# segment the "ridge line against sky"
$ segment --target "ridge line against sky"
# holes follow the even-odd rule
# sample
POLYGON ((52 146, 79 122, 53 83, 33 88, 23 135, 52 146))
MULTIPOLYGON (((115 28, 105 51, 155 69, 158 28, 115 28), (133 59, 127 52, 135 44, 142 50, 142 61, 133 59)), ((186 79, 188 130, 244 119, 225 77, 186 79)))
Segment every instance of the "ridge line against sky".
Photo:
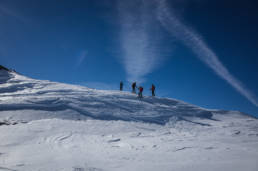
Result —
POLYGON ((176 14, 183 11, 181 7, 186 7, 196 0, 172 0, 133 0, 129 1, 109 0, 98 2, 87 1, 73 2, 68 1, 60 6, 59 2, 47 1, 35 1, 29 9, 26 2, 14 1, 0 1, 0 16, 2 20, 0 54, 6 64, 25 72, 32 77, 57 80, 61 82, 104 82, 109 84, 125 79, 130 82, 135 81, 140 84, 145 84, 155 83, 157 87, 167 92, 167 96, 181 98, 197 104, 205 104, 210 107, 206 100, 212 96, 215 97, 210 101, 223 109, 227 105, 237 109, 243 106, 257 110, 258 100, 255 96, 257 92, 255 88, 257 82, 256 77, 256 56, 257 26, 250 21, 257 21, 257 15, 255 9, 248 9, 255 4, 249 2, 244 7, 240 4, 233 8, 228 9, 229 2, 223 2, 205 3, 198 0, 194 3, 204 3, 192 6, 185 11, 185 16, 190 16, 193 28, 198 27, 203 28, 203 32, 193 29, 176 14), (244 70, 238 70, 239 78, 226 68, 222 62, 224 57, 229 54, 225 60, 235 60, 228 65, 234 69, 243 64, 244 70), (43 69, 37 66, 40 62, 47 64, 50 69, 32 73, 28 68, 28 63, 36 69, 43 69), (216 35, 217 42, 211 42, 219 48, 215 52, 205 39, 216 35), (209 88, 215 88, 215 92, 207 93, 209 89, 204 90, 200 88, 205 81, 205 77, 209 79, 209 88), (194 91, 200 91, 201 95, 197 97, 191 86, 179 87, 186 82, 196 85, 194 91), (67 71, 63 69, 72 63, 74 66, 73 71, 64 76, 67 71), (196 75, 209 69, 216 74, 206 73, 194 80, 196 75), (188 74, 189 70, 183 67, 188 64, 195 72, 188 74), (187 61, 179 56, 183 54, 191 56, 187 61), (56 64, 60 66, 59 71, 54 74, 50 73, 56 69, 56 64), (237 14, 240 9, 245 10, 246 15, 237 14), (97 69, 91 66, 103 66, 102 70, 97 69), (178 44, 181 49, 173 53, 178 44), (223 97, 226 103, 221 103, 219 98, 223 97), (245 97, 244 102, 237 96, 239 95, 245 97), (178 59, 166 60, 177 55, 178 59), (227 82, 216 80, 216 76, 227 82), (225 43, 228 47, 222 46, 221 41, 225 43), (181 84, 175 85, 175 81, 179 81, 181 84), (217 15, 217 8, 222 12, 217 15), (110 74, 113 79, 106 79, 110 74), (50 13, 44 9, 49 7, 50 13), (195 18, 204 14, 203 18, 195 18), (237 28, 240 24, 245 27, 237 28), (168 62, 163 68, 164 61, 168 62), (120 47, 115 44, 119 41, 120 47), (183 77, 187 74, 192 77, 183 77), (246 40, 246 45, 241 43, 246 40), (123 65, 118 65, 121 60, 123 65), (211 21, 209 17, 215 17, 211 21), (219 58, 216 54, 222 54, 219 58), (204 63, 205 68, 200 67, 204 63), (103 70, 108 71, 104 75, 103 70), (232 14, 227 13, 230 9, 232 14), (220 92, 217 97, 216 91, 220 92), (91 71, 96 72, 94 76, 91 71), (253 34, 248 35, 249 31, 253 34), (253 79, 246 78, 251 76, 253 79))

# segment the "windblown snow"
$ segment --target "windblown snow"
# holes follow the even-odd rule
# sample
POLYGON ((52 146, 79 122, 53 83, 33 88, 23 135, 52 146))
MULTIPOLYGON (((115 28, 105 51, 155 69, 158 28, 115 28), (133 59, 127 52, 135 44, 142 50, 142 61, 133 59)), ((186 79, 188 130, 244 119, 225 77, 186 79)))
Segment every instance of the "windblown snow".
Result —
POLYGON ((140 100, 133 94, 128 92, 96 90, 80 86, 32 79, 10 71, 0 70, 0 170, 13 171, 115 171, 169 171, 173 170, 178 171, 215 171, 219 170, 258 171, 258 120, 254 118, 236 111, 209 110, 173 99, 146 96, 140 100))

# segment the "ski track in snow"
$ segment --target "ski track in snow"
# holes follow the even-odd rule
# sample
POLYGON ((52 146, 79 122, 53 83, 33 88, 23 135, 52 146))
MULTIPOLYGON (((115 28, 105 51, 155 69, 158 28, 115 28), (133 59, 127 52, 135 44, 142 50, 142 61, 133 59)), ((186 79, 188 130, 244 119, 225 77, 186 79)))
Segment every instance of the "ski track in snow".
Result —
POLYGON ((141 101, 133 94, 127 92, 94 90, 85 87, 31 79, 13 72, 0 71, 0 170, 37 171, 122 171, 143 170, 154 171, 159 170, 166 171, 177 170, 182 171, 191 170, 195 171, 206 170, 258 171, 258 123, 256 119, 236 111, 209 110, 173 99, 153 97, 144 97, 141 101))

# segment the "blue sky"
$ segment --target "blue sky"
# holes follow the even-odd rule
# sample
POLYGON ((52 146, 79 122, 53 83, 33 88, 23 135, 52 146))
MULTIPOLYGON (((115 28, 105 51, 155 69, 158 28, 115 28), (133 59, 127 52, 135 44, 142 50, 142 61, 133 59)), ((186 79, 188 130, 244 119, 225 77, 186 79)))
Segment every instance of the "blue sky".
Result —
POLYGON ((203 107, 216 109, 237 110, 258 116, 258 68, 258 11, 258 4, 253 0, 242 1, 194 0, 133 0, 129 1, 107 0, 96 1, 92 0, 21 0, 0 0, 0 64, 14 69, 23 74, 34 78, 83 85, 94 88, 103 89, 118 89, 120 80, 125 82, 126 90, 129 90, 132 81, 136 81, 145 87, 144 95, 150 95, 149 89, 152 82, 157 86, 157 95, 179 99, 203 107))

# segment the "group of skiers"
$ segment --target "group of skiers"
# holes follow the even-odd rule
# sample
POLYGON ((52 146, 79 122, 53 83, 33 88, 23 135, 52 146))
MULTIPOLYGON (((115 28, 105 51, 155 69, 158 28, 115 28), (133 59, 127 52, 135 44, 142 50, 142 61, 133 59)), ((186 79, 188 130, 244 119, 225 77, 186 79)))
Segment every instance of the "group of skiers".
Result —
MULTIPOLYGON (((138 97, 141 98, 143 97, 142 92, 143 94, 143 87, 141 86, 137 87, 136 83, 137 82, 133 82, 132 85, 132 93, 135 93, 136 95, 136 88, 138 88, 139 92, 138 90, 138 97)), ((152 92, 152 96, 155 96, 155 86, 153 83, 150 89, 152 92)), ((120 91, 124 90, 123 89, 123 83, 121 80, 120 85, 120 91)))

